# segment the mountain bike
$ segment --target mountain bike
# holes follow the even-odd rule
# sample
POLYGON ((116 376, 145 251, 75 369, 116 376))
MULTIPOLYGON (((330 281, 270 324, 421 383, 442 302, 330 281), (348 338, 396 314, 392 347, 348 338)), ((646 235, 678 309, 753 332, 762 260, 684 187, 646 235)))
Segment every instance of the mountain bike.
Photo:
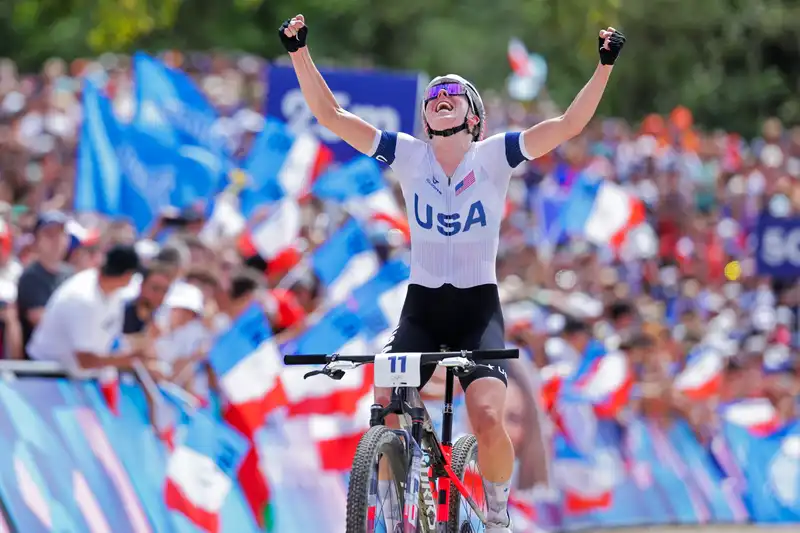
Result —
POLYGON ((371 408, 370 427, 359 442, 351 470, 347 502, 346 533, 476 533, 482 531, 485 524, 486 506, 482 480, 477 463, 477 441, 473 435, 464 435, 452 444, 454 378, 470 374, 480 364, 488 364, 492 361, 519 358, 519 349, 500 350, 448 351, 425 353, 385 353, 373 355, 306 355, 286 356, 283 361, 288 365, 324 365, 322 369, 307 372, 305 378, 320 374, 339 381, 348 371, 365 364, 374 363, 375 387, 392 388, 390 405, 373 404, 371 408), (446 368, 445 387, 441 439, 437 436, 432 421, 417 389, 421 383, 421 369, 429 364, 446 368), (388 415, 398 415, 401 430, 385 426, 388 415), (381 501, 380 487, 385 492, 390 502, 381 501))

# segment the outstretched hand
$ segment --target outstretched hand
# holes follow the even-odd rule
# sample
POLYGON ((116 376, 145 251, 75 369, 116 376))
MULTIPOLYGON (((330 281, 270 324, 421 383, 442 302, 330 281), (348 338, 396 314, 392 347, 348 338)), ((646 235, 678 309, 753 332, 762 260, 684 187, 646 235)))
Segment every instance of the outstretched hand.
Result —
POLYGON ((282 43, 288 52, 295 52, 306 46, 306 41, 308 29, 305 23, 305 19, 302 14, 298 14, 294 18, 286 20, 279 28, 279 36, 282 43))
POLYGON ((627 40, 623 34, 612 27, 599 31, 599 50, 600 60, 603 65, 613 65, 627 40))

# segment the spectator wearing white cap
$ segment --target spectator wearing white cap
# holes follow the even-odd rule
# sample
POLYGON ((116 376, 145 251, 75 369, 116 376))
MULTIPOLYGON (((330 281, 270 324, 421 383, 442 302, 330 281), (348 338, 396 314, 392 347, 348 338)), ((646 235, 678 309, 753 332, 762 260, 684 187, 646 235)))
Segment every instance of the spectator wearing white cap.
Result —
POLYGON ((210 334, 203 321, 205 306, 203 293, 197 286, 184 282, 177 282, 170 290, 162 306, 165 311, 161 334, 155 343, 155 352, 159 361, 161 372, 165 377, 175 380, 179 385, 193 388, 194 384, 192 379, 195 373, 197 363, 204 359, 210 338, 210 334))

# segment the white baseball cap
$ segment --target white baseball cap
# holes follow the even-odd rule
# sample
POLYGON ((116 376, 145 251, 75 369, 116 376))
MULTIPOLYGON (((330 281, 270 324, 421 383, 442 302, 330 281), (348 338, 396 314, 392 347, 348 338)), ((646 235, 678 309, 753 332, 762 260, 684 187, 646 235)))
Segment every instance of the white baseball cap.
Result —
POLYGON ((164 302, 164 306, 170 309, 183 309, 191 311, 199 315, 204 313, 204 300, 202 291, 195 286, 185 282, 179 282, 172 286, 167 295, 164 302))

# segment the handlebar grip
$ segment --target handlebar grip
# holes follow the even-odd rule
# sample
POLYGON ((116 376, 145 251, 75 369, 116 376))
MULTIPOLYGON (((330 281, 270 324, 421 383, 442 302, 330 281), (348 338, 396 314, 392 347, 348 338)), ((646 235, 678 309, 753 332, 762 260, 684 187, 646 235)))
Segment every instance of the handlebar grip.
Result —
POLYGON ((284 356, 284 365, 323 365, 329 363, 329 356, 325 354, 306 354, 304 355, 288 355, 284 356))
POLYGON ((519 359, 519 349, 493 349, 491 350, 475 350, 471 352, 473 360, 491 360, 514 359, 519 359))

